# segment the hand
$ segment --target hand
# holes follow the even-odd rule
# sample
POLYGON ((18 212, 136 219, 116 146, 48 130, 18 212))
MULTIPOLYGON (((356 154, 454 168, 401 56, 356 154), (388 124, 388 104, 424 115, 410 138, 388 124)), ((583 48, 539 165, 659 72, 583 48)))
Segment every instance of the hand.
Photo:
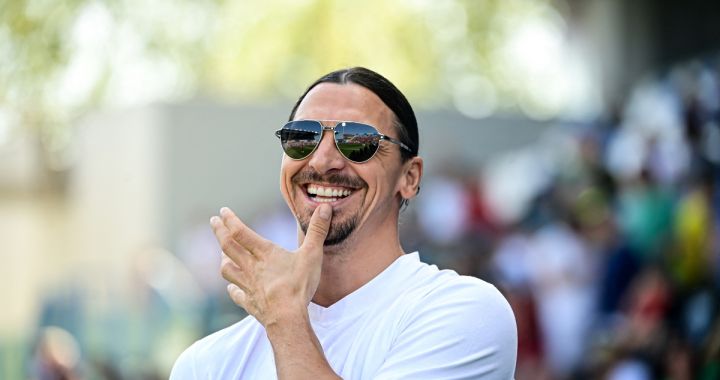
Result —
POLYGON ((263 238, 248 227, 228 208, 220 209, 221 217, 211 217, 210 223, 223 251, 221 270, 222 276, 229 281, 228 292, 232 300, 252 315, 265 326, 276 322, 285 315, 301 308, 305 311, 319 285, 323 256, 323 245, 329 229, 333 209, 328 205, 319 205, 313 213, 303 244, 293 253, 263 238))

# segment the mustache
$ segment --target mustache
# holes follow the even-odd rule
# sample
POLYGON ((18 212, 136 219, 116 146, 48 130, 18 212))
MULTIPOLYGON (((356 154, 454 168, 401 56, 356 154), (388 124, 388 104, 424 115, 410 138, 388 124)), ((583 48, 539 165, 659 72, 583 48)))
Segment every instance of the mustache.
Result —
POLYGON ((323 175, 313 170, 305 170, 294 175, 291 180, 296 184, 302 184, 310 182, 324 183, 351 188, 361 188, 366 186, 366 182, 358 177, 353 177, 335 173, 323 175))

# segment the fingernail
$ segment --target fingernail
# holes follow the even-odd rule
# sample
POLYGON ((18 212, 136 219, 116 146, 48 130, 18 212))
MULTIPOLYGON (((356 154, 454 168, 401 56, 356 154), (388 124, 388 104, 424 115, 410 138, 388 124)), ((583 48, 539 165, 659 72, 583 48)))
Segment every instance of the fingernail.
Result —
POLYGON ((319 215, 321 218, 326 220, 330 218, 332 211, 332 210, 331 206, 323 204, 324 205, 320 205, 319 215))
POLYGON ((220 214, 223 215, 227 214, 230 211, 229 208, 225 207, 222 207, 220 210, 220 214))
POLYGON ((220 219, 216 216, 212 216, 210 219, 210 223, 212 224, 218 222, 219 220, 220 219))

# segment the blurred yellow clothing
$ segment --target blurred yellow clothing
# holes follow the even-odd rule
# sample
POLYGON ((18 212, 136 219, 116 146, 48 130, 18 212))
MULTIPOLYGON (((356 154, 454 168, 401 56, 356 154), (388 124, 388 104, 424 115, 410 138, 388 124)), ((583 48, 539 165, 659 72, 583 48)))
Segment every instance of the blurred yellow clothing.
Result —
POLYGON ((684 286, 693 286, 704 277, 707 271, 709 240, 711 225, 710 204, 701 190, 695 189, 682 198, 677 206, 674 230, 677 246, 673 258, 672 267, 677 280, 684 286))

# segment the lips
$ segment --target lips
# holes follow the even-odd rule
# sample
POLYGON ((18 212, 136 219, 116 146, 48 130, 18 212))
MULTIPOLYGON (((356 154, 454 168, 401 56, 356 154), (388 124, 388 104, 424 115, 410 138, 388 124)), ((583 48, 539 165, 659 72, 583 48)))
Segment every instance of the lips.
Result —
POLYGON ((337 173, 333 173, 322 175, 312 170, 306 170, 293 175, 292 182, 302 190, 310 201, 318 203, 329 203, 342 201, 351 196, 360 189, 366 187, 366 183, 358 177, 337 173))

